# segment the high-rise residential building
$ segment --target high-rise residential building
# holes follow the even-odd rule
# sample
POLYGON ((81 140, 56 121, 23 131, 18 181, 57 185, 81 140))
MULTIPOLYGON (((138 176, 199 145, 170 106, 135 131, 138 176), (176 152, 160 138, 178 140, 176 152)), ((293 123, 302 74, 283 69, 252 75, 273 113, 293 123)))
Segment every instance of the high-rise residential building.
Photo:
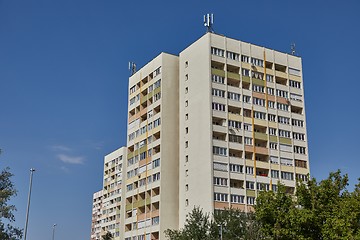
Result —
POLYGON ((307 148, 305 112, 301 58, 216 34, 208 33, 180 53, 179 68, 179 129, 179 222, 181 227, 185 221, 186 215, 195 206, 200 206, 207 212, 232 207, 248 211, 252 210, 258 192, 265 190, 276 190, 278 181, 286 185, 289 192, 294 192, 296 178, 305 179, 309 171, 307 148))
MULTIPOLYGON (((290 193, 294 192, 296 185, 296 179, 306 180, 309 170, 301 57, 295 56, 212 33, 207 33, 176 56, 162 53, 131 76, 129 82, 128 120, 126 158, 123 158, 122 177, 121 207, 117 209, 121 217, 120 222, 114 223, 119 232, 115 239, 136 240, 165 239, 164 230, 182 228, 188 213, 196 206, 200 206, 204 211, 209 213, 229 207, 238 208, 245 211, 252 211, 259 191, 276 191, 278 182, 282 182, 290 193)), ((109 185, 104 182, 104 196, 102 200, 103 209, 107 206, 109 185)), ((110 217, 108 227, 102 227, 104 233, 113 223, 110 217)))
POLYGON ((177 228, 179 204, 178 199, 179 173, 178 169, 179 129, 179 100, 178 87, 179 71, 178 56, 162 53, 130 77, 129 82, 128 136, 127 145, 128 151, 126 168, 126 190, 124 198, 125 208, 124 233, 123 239, 128 240, 139 239, 164 239, 164 231, 169 228, 177 228))
POLYGON ((91 240, 100 240, 102 236, 109 232, 110 232, 115 239, 120 239, 121 226, 123 214, 121 214, 122 196, 123 163, 126 159, 127 149, 126 147, 122 147, 105 156, 104 160, 103 175, 103 188, 101 191, 94 193, 93 198, 92 224, 91 231, 91 240))
POLYGON ((102 203, 103 193, 101 189, 100 191, 96 192, 93 194, 92 213, 91 232, 90 240, 96 240, 101 239, 101 221, 102 207, 102 203))

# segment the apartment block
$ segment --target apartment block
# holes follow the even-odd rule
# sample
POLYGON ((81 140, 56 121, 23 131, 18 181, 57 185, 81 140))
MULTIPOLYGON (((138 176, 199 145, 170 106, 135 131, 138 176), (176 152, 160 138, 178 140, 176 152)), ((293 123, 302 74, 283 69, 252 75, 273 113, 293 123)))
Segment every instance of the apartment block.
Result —
POLYGON ((200 206, 207 212, 232 207, 251 212, 258 192, 266 190, 276 190, 278 182, 285 184, 289 192, 294 192, 296 179, 306 180, 309 169, 308 163, 304 96, 301 58, 212 33, 208 33, 180 53, 179 68, 179 117, 180 121, 179 142, 179 217, 180 228, 184 224, 187 214, 196 206, 200 206))
POLYGON ((183 227, 187 216, 195 206, 199 206, 208 213, 231 207, 253 212, 253 206, 260 191, 277 191, 278 181, 285 185, 288 192, 294 193, 296 185, 296 179, 307 180, 309 166, 302 66, 300 57, 244 42, 213 33, 207 33, 177 55, 161 53, 129 78, 127 147, 122 149, 122 176, 120 183, 111 177, 113 173, 105 163, 104 185, 102 203, 102 212, 108 214, 101 216, 101 234, 112 230, 116 239, 135 240, 165 239, 164 233, 165 229, 177 229, 183 227))
POLYGON ((178 228, 178 205, 179 193, 178 189, 179 181, 178 162, 179 121, 178 114, 179 110, 178 79, 178 56, 162 53, 130 77, 129 84, 128 138, 127 143, 128 151, 126 168, 125 193, 124 201, 125 205, 124 235, 123 239, 127 240, 140 239, 164 239, 164 231, 169 228, 178 228))
POLYGON ((90 239, 92 240, 96 240, 101 239, 101 221, 102 207, 102 203, 103 193, 101 189, 100 191, 96 192, 93 194, 92 213, 91 230, 91 234, 90 239))

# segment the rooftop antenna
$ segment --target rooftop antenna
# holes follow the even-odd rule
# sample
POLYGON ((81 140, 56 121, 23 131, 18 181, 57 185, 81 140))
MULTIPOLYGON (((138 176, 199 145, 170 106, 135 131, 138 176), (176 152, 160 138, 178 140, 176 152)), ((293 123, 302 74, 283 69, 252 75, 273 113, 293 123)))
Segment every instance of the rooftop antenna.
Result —
POLYGON ((136 64, 133 62, 129 62, 129 64, 128 68, 130 71, 131 75, 132 75, 136 73, 136 64))
POLYGON ((291 46, 291 54, 294 55, 296 54, 296 47, 295 43, 292 43, 291 46))
POLYGON ((208 14, 204 15, 204 25, 207 29, 207 33, 208 32, 214 33, 213 27, 214 21, 214 16, 211 12, 211 14, 208 14))

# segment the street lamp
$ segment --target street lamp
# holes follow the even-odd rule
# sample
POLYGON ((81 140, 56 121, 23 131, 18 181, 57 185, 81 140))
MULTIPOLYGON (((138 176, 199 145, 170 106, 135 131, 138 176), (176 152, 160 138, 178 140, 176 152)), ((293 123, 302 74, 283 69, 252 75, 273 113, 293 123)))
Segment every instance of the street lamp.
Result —
POLYGON ((32 182, 33 174, 35 171, 34 167, 33 169, 32 167, 30 170, 30 180, 29 189, 27 205, 26 220, 25 225, 24 236, 24 240, 28 239, 27 238, 27 234, 28 222, 30 206, 31 195, 32 187, 32 182))
POLYGON ((223 240, 223 228, 222 224, 217 225, 220 227, 220 232, 219 230, 220 236, 220 240, 223 240))
POLYGON ((52 238, 52 240, 56 239, 55 238, 55 229, 57 225, 58 224, 53 224, 52 238))

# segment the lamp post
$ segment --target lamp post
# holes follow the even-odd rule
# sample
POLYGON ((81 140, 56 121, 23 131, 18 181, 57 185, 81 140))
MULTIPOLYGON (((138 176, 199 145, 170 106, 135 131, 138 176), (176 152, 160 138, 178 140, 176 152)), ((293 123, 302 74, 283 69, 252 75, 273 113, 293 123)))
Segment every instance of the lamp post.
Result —
POLYGON ((55 238, 55 229, 57 225, 58 224, 53 224, 52 238, 52 240, 56 239, 55 238))
POLYGON ((223 240, 223 228, 222 224, 217 225, 220 227, 220 232, 219 230, 220 236, 220 240, 223 240))
POLYGON ((24 240, 28 239, 27 238, 28 219, 29 218, 30 202, 31 198, 32 184, 33 174, 35 171, 34 167, 33 169, 32 167, 30 170, 30 180, 29 189, 27 205, 26 220, 25 225, 24 236, 24 240))

